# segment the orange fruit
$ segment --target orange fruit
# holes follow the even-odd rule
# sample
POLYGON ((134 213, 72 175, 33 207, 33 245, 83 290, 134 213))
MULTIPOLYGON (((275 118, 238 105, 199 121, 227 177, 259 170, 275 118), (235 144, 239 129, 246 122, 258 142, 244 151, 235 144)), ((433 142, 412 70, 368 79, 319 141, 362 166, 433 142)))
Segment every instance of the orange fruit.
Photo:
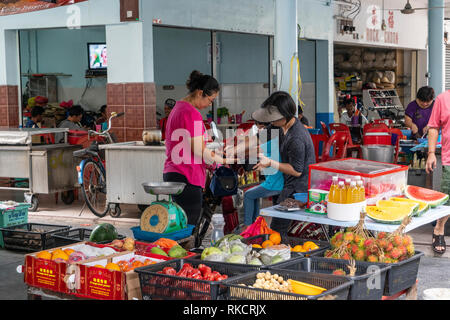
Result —
POLYGON ((55 250, 52 254, 52 258, 50 259, 54 260, 59 259, 64 259, 62 260, 68 261, 69 259, 69 257, 64 251, 60 250, 55 250))
POLYGON ((140 261, 137 260, 133 261, 132 266, 133 270, 135 268, 138 268, 144 266, 144 265, 145 264, 140 261))
POLYGON ((302 245, 298 245, 294 246, 291 250, 293 252, 303 252, 303 248, 302 245))
POLYGON ((308 241, 303 244, 303 248, 305 249, 305 252, 310 251, 316 250, 319 249, 319 246, 315 244, 315 243, 311 241, 308 241))
POLYGON ((100 265, 94 265, 94 267, 99 268, 106 268, 104 266, 100 265))
POLYGON ((104 267, 107 269, 111 271, 121 271, 121 270, 118 264, 114 263, 109 263, 104 267))
POLYGON ((126 261, 119 261, 117 264, 122 272, 127 272, 131 270, 131 268, 130 264, 126 261))
POLYGON ((147 258, 144 262, 144 266, 146 266, 151 265, 157 263, 155 261, 148 259, 147 258))
POLYGON ((52 254, 50 252, 43 250, 45 251, 42 251, 37 254, 36 253, 36 257, 42 259, 51 260, 52 258, 52 254))
POLYGON ((277 232, 270 234, 269 240, 275 245, 277 245, 281 243, 281 235, 277 232))
POLYGON ((69 248, 64 250, 63 251, 69 256, 74 252, 76 251, 74 250, 69 248))
POLYGON ((252 244, 252 247, 255 248, 263 248, 261 245, 257 244, 252 244))
POLYGON ((272 241, 268 240, 264 241, 262 244, 262 248, 266 248, 274 245, 272 241))

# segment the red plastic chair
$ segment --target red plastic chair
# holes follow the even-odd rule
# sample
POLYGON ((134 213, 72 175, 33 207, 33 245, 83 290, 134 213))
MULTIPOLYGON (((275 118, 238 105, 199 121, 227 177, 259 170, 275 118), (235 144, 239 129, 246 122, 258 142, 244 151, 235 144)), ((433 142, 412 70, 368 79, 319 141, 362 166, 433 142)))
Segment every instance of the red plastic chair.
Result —
POLYGON ((322 158, 319 152, 320 148, 320 144, 322 143, 322 151, 325 147, 325 143, 326 144, 329 138, 329 137, 326 136, 326 134, 310 134, 314 145, 315 155, 316 161, 317 163, 322 161, 322 158))
POLYGON ((400 141, 403 136, 403 134, 401 130, 397 128, 390 128, 391 138, 394 133, 397 137, 397 138, 394 144, 393 145, 395 146, 394 163, 397 163, 400 149, 399 144, 400 141))
POLYGON ((363 144, 368 145, 373 144, 390 145, 392 144, 391 139, 391 135, 389 127, 383 123, 372 123, 366 124, 363 128, 363 144))
POLYGON ((320 121, 320 122, 324 136, 325 135, 328 139, 331 135, 326 124, 322 121, 320 121))
POLYGON ((321 161, 328 161, 346 158, 347 156, 348 138, 346 134, 342 132, 337 131, 329 138, 325 144, 322 152, 321 161), (330 156, 330 151, 333 146, 333 148, 330 156))
POLYGON ((347 137, 348 140, 347 151, 350 152, 350 157, 354 150, 358 152, 358 158, 362 158, 362 150, 360 145, 358 144, 353 144, 353 143, 349 127, 347 125, 340 123, 330 123, 329 126, 331 131, 339 132, 343 132, 347 137))

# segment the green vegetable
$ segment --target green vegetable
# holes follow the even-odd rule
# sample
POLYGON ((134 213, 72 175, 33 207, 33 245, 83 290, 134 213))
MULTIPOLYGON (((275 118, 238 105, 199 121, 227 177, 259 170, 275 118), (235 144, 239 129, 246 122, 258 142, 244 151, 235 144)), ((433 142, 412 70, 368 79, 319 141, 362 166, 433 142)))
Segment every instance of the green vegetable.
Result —
POLYGON ((187 251, 185 249, 178 245, 174 246, 169 250, 169 257, 176 258, 182 258, 186 256, 187 255, 187 251))
POLYGON ((158 247, 154 247, 151 249, 151 253, 165 256, 168 256, 167 253, 158 247))
POLYGON ((222 251, 220 249, 213 247, 209 247, 204 249, 201 255, 201 260, 205 260, 206 257, 213 254, 222 254, 222 251))

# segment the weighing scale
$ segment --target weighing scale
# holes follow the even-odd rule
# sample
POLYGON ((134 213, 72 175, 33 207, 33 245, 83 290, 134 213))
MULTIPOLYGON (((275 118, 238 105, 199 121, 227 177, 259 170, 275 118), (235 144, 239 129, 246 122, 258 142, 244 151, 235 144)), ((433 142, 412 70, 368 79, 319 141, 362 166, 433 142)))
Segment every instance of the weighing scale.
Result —
POLYGON ((187 216, 184 210, 179 205, 172 201, 172 195, 178 195, 183 191, 186 184, 185 183, 171 182, 163 182, 159 183, 143 183, 142 185, 145 191, 150 194, 156 196, 156 201, 152 202, 148 208, 142 213, 140 225, 142 231, 157 233, 169 233, 181 230, 187 228, 187 216), (159 200, 159 195, 168 195, 170 200, 159 200))

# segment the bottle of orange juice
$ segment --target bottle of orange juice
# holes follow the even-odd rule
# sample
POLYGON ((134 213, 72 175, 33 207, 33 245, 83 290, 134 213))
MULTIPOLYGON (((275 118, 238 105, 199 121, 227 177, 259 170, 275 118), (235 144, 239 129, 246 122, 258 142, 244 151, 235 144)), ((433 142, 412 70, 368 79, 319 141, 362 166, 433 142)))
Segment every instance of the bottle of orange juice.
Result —
POLYGON ((347 178, 346 180, 345 178, 345 192, 346 196, 345 197, 345 202, 343 203, 351 203, 350 194, 350 189, 351 179, 347 178))
POLYGON ((345 185, 343 181, 340 181, 338 185, 338 191, 337 193, 338 197, 338 201, 335 203, 342 204, 346 203, 346 190, 345 185))
POLYGON ((356 181, 351 181, 351 183, 350 187, 347 192, 347 202, 350 203, 358 203, 360 198, 360 190, 357 188, 356 181))
POLYGON ((328 197, 328 201, 333 203, 337 203, 338 199, 336 198, 338 198, 337 193, 338 195, 338 187, 339 189, 338 182, 338 178, 337 176, 333 176, 332 178, 332 182, 329 193, 328 197))
POLYGON ((365 201, 365 191, 364 184, 362 180, 358 180, 357 183, 358 192, 359 196, 359 202, 361 202, 365 201))

